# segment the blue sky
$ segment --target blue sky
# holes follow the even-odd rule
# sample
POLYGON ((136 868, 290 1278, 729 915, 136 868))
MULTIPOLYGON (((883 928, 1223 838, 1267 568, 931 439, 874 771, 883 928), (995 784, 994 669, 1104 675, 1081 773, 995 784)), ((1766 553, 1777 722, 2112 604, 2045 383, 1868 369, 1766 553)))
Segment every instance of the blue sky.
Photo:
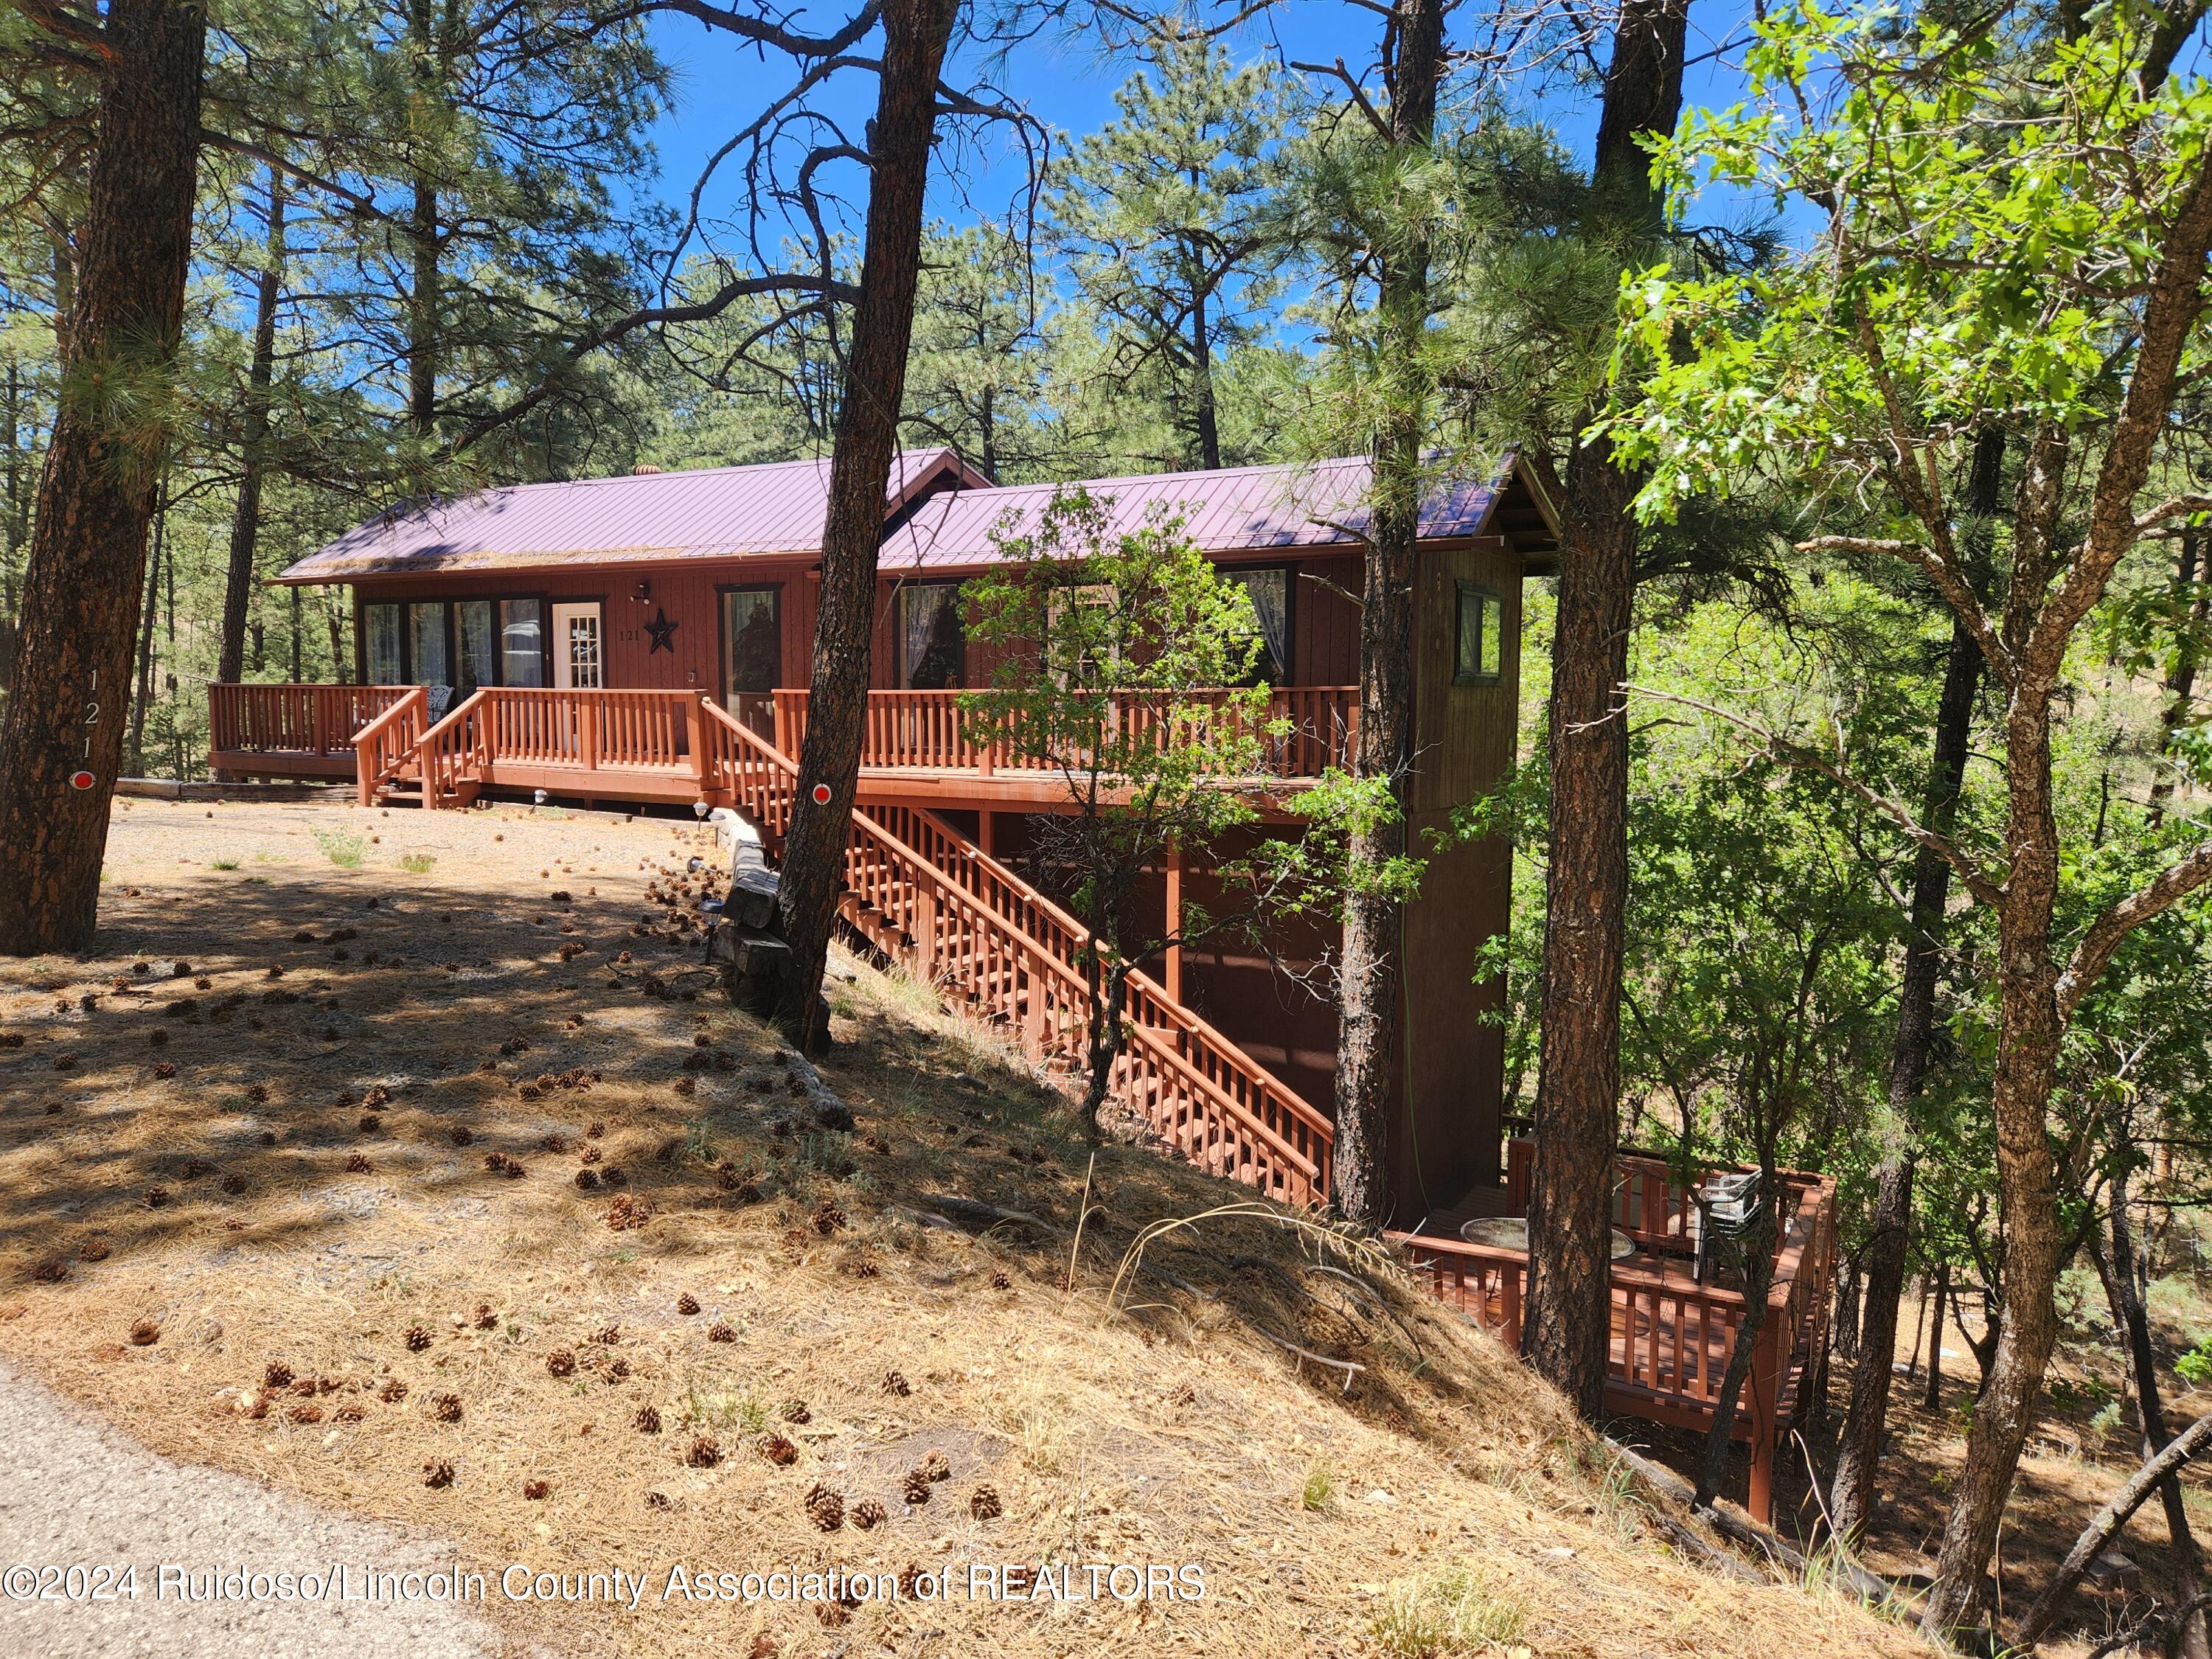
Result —
MULTIPOLYGON (((728 35, 710 34, 690 19, 662 15, 651 24, 653 43, 676 75, 676 104, 653 130, 662 169, 657 184, 636 181, 641 189, 680 208, 704 160, 788 82, 789 64, 744 51, 728 35)), ((1133 66, 1131 55, 1108 53, 1093 36, 1061 29, 1017 46, 992 80, 1053 128, 1080 137, 1114 118, 1113 93, 1133 66)), ((1327 63, 1340 57, 1356 70, 1372 62, 1380 23, 1375 14, 1336 0, 1287 0, 1229 39, 1236 57, 1327 63)), ((1025 176, 1020 161, 996 135, 942 159, 932 185, 932 216, 956 223, 1005 213, 1025 176)), ((1708 0, 1692 9, 1686 96, 1691 104, 1726 105, 1740 95, 1739 50, 1719 50, 1741 40, 1750 13, 1748 0, 1708 0)), ((1522 113, 1550 123, 1571 155, 1586 159, 1595 132, 1595 88, 1556 75, 1543 87, 1518 88, 1522 113)), ((822 107, 857 137, 874 103, 873 78, 855 73, 834 84, 822 107)), ((974 80, 980 53, 971 46, 957 58, 949 79, 964 69, 974 80)), ((725 185, 708 203, 726 209, 737 199, 735 188, 725 185)), ((824 27, 841 9, 822 8, 815 24, 824 27)))

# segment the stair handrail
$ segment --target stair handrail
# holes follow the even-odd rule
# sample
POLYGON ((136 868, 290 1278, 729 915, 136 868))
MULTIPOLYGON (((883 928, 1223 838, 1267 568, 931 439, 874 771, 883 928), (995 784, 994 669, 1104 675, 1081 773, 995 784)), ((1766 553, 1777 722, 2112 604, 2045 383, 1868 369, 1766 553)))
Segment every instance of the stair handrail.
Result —
MULTIPOLYGON (((1169 1029, 1131 1022, 1128 1030, 1135 1043, 1240 1132, 1254 1139, 1301 1179, 1317 1198, 1326 1198, 1329 1176, 1328 1159, 1309 1155, 1200 1069, 1165 1035, 1169 1029)), ((867 810, 855 807, 851 817, 858 831, 940 890, 949 886, 970 902, 1034 962, 1042 964, 1063 987, 1085 990, 1081 973, 983 895, 972 890, 874 818, 867 810)), ((1204 1022, 1190 1015, 1194 1028, 1206 1034, 1219 1051, 1239 1057, 1324 1148, 1333 1140, 1333 1125, 1204 1022)), ((785 786, 786 795, 795 793, 797 764, 709 698, 702 699, 708 714, 785 786)), ((1001 865, 994 871, 1011 889, 1049 911, 1058 908, 1001 865)), ((1156 992, 1163 1005, 1172 1007, 1163 994, 1156 992)))
POLYGON ((488 703, 486 690, 479 688, 422 733, 417 743, 418 770, 422 781, 423 807, 429 811, 439 807, 450 783, 457 794, 463 754, 468 755, 480 769, 489 763, 483 720, 476 718, 488 703))
POLYGON ((393 779, 409 759, 417 757, 420 730, 396 731, 411 722, 418 723, 427 716, 427 694, 424 687, 415 686, 359 731, 354 738, 359 805, 372 805, 377 791, 393 779))
MULTIPOLYGON (((1131 988, 1143 995, 1170 1023, 1164 1029, 1177 1030, 1227 1056, 1234 1056, 1264 1082, 1270 1094, 1291 1115, 1324 1139, 1333 1137, 1333 1121, 1243 1051, 1242 1048, 1185 1005, 1170 996, 1163 985, 1139 969, 1132 969, 1128 981, 1131 988)), ((978 866, 1000 882, 1020 893, 1067 937, 1070 957, 1089 932, 1079 921, 991 854, 968 842, 928 808, 908 809, 957 846, 962 860, 978 866)))

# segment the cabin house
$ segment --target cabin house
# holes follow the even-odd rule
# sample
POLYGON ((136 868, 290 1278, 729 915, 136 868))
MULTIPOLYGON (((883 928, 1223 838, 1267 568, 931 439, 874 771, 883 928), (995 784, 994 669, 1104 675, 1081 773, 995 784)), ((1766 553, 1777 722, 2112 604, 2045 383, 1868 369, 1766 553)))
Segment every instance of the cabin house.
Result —
MULTIPOLYGON (((380 514, 276 579, 352 588, 356 655, 349 684, 211 686, 211 764, 222 776, 343 778, 361 795, 443 809, 501 794, 736 810, 777 850, 805 734, 830 465, 822 459, 510 487, 380 514)), ((871 699, 841 913, 850 928, 1049 1061, 1080 1048, 1080 932, 1024 863, 1040 816, 1066 809, 1064 784, 969 738, 957 699, 988 672, 963 637, 958 584, 995 561, 994 529, 1033 520, 1051 487, 996 485, 947 449, 900 455, 885 496, 871 699)), ((1512 1194, 1501 1133, 1501 987, 1474 981, 1478 947, 1509 925, 1510 847, 1492 842, 1434 857, 1405 920, 1392 1182, 1396 1213, 1425 1249, 1425 1270, 1475 1316, 1518 1335, 1512 1253, 1459 1237, 1463 1219, 1502 1213, 1512 1194)), ((1221 571, 1247 587, 1261 624, 1273 713, 1291 726, 1255 787, 1267 834, 1293 830, 1297 784, 1346 760, 1356 732, 1366 461, 1091 480, 1117 526, 1171 512, 1221 571)), ((1117 1099, 1193 1159, 1293 1203, 1327 1198, 1336 1014, 1259 955, 1172 950, 1136 977, 1117 1099)), ((1414 767, 1407 791, 1414 838, 1503 775, 1516 740, 1522 583, 1549 568, 1556 523, 1543 480, 1514 459, 1492 478, 1437 488, 1422 507, 1415 579, 1414 767)), ((1684 1300, 1694 1206, 1623 1179, 1669 1303, 1615 1297, 1626 1410, 1644 1411, 1648 1397, 1709 1402, 1728 1360, 1709 1285, 1684 1300), (1670 1330, 1668 1365, 1636 1371, 1638 1330, 1670 1330)), ((1826 1297, 1808 1265, 1770 1372, 1759 1372, 1740 1432, 1772 1454, 1776 1408, 1812 1363, 1826 1297)), ((1156 876, 1162 915, 1206 893, 1210 872, 1172 856, 1156 876)))

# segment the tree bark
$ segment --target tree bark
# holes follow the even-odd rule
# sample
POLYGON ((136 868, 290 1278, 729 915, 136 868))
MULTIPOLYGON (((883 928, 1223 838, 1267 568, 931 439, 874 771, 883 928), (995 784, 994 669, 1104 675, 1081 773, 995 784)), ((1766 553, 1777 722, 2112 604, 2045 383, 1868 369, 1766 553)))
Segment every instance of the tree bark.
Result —
MULTIPOLYGON (((1421 453, 1430 404, 1422 349, 1430 313, 1428 239, 1421 230, 1383 252, 1377 283, 1376 348, 1384 378, 1395 383, 1370 450, 1370 515, 1361 592, 1359 725, 1352 770, 1359 779, 1382 780, 1401 801, 1410 757, 1412 724, 1412 589, 1422 490, 1421 453)), ((1370 884, 1356 884, 1345 905, 1340 951, 1340 1028, 1331 1176, 1332 1201, 1340 1213, 1366 1225, 1388 1220, 1389 1122, 1395 1064, 1402 905, 1370 884)), ((1390 23, 1395 50, 1388 64, 1392 149, 1401 156, 1431 143, 1444 63, 1442 0, 1396 0, 1390 23)), ((1380 869, 1403 853, 1402 813, 1354 829, 1346 850, 1354 869, 1380 869)))
POLYGON ((143 732, 154 690, 155 638, 158 612, 159 583, 166 543, 166 509, 157 502, 148 561, 144 599, 138 635, 135 692, 132 699, 128 751, 131 776, 144 776, 143 732))
MULTIPOLYGON (((1530 1276, 1522 1342, 1528 1362, 1593 1420, 1602 1413, 1609 1326, 1609 1202, 1618 1133, 1620 1001, 1627 879, 1628 737, 1624 696, 1639 539, 1631 509, 1639 482, 1614 464, 1608 445, 1574 442, 1565 461, 1549 741, 1552 788, 1539 1070, 1528 1215, 1530 1276)), ((1638 135, 1671 132, 1680 112, 1688 0, 1626 0, 1620 15, 1605 86, 1592 186, 1593 232, 1610 224, 1632 234, 1656 228, 1659 209, 1638 135)))
MULTIPOLYGON (((2169 701, 2160 718, 2160 758, 2171 753, 2174 738, 2192 714, 2197 662, 2197 636, 2212 613, 2212 583, 2197 589, 2189 603, 2189 624, 2181 633, 2166 685, 2169 701)), ((2181 536, 2177 562, 2176 583, 2178 591, 2187 595, 2199 580, 2202 530, 2190 529, 2181 536)), ((2152 783, 2148 818, 2154 828, 2162 823, 2176 785, 2172 773, 2165 770, 2152 783)))
MULTIPOLYGON (((406 230, 410 270, 408 299, 407 406, 409 428, 416 438, 430 438, 434 433, 437 411, 441 262, 438 191, 435 181, 418 165, 411 182, 412 198, 406 230)), ((427 100, 437 96, 439 43, 431 0, 410 0, 409 22, 416 98, 427 100)))
POLYGON ((112 793, 122 752, 141 580, 166 432, 161 420, 118 416, 136 400, 115 395, 126 386, 151 392, 166 380, 179 349, 198 152, 205 11, 171 0, 111 0, 104 25, 96 129, 59 400, 41 477, 28 565, 15 686, 0 720, 0 952, 18 955, 82 950, 92 943, 112 793))
POLYGON ((883 8, 884 41, 873 139, 860 297, 856 306, 832 462, 807 732, 799 766, 798 798, 783 851, 780 894, 782 934, 791 948, 791 971, 780 998, 777 1021, 793 1046, 810 1053, 819 1041, 819 988, 842 877, 870 678, 877 568, 913 324, 925 194, 934 131, 938 82, 958 0, 890 0, 883 8))
POLYGON ((1940 1410, 1942 1378, 1943 1335, 1951 1295, 1951 1266, 1948 1261, 1938 1264, 1932 1301, 1933 1310, 1929 1331, 1929 1355, 1921 1404, 1925 1410, 1940 1410))
POLYGON ((268 175, 268 214, 264 264, 257 278, 255 318, 240 434, 240 478, 230 537, 217 676, 219 681, 235 684, 241 677, 246 616, 252 589, 258 534, 273 370, 276 319, 283 274, 285 194, 283 175, 272 166, 268 175))
MULTIPOLYGON (((2124 1166, 2113 1177, 2109 1219, 2111 1249, 2094 1253, 2114 1322, 2127 1345, 2139 1411, 2142 1454, 2147 1462, 2156 1457, 2172 1438, 2163 1411, 2147 1313, 2142 1298, 2138 1252, 2129 1213, 2128 1177, 2124 1166)), ((2176 1471, 2160 1481, 2158 1488, 2175 1560, 2177 1592, 2183 1603, 2194 1599, 2203 1590, 2202 1554, 2188 1520, 2179 1475, 2176 1471)), ((2180 1650, 2184 1659, 2206 1659, 2212 1648, 2202 1612, 2188 1615, 2182 1623, 2180 1650)))
MULTIPOLYGON (((1911 1111, 1923 1089, 1934 1046, 1951 866, 1938 853, 1923 846, 1914 861, 1909 933, 1900 983, 1887 1091, 1888 1112, 1869 1245, 1863 1324, 1831 1493, 1829 1517, 1838 1539, 1853 1543, 1871 1517, 1887 1416, 1912 1210, 1913 1155, 1911 1111)), ((1978 647, 1964 622, 1954 618, 1936 721, 1923 817, 1928 827, 1948 837, 1955 824, 1982 664, 1978 647)), ((1968 494, 1969 510, 1985 526, 1998 511, 2004 444, 2002 430, 1991 430, 1978 440, 1968 494)))

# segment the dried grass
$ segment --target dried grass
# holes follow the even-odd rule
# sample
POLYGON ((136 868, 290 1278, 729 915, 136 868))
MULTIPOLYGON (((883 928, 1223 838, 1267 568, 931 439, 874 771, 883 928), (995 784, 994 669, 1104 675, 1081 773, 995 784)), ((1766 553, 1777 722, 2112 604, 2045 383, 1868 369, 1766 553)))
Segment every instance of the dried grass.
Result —
MULTIPOLYGON (((1146 1152, 1109 1145, 1097 1155, 1081 1258, 1066 1286, 1087 1158, 1059 1097, 917 988, 836 954, 839 1048, 823 1073, 860 1115, 863 1137, 836 1150, 779 1133, 775 1036, 708 994, 691 1003, 642 994, 643 975, 693 987, 697 933, 632 937, 647 884, 709 852, 690 825, 509 810, 416 818, 408 841, 438 858, 434 902, 387 870, 335 871, 313 831, 357 836, 368 815, 325 807, 135 805, 118 811, 104 937, 94 957, 0 964, 0 1347, 166 1452, 243 1472, 327 1504, 438 1530, 472 1564, 830 1563, 892 1571, 964 1559, 1203 1563, 1207 1598, 1170 1607, 861 1606, 835 1636, 856 1653, 895 1649, 1016 1656, 1184 1650, 1261 1656, 1389 1651, 1396 1632, 1468 1632, 1517 1607, 1516 1641, 1546 1655, 1899 1654, 1923 1650, 1841 1597, 1710 1579, 1608 1509, 1566 1411, 1493 1344, 1385 1273, 1373 1298, 1343 1298, 1317 1261, 1375 1277, 1358 1244, 1146 1152), (195 1018, 169 1020, 173 1079, 151 1076, 143 1030, 179 989, 143 975, 87 1012, 74 994, 178 957, 210 981, 195 1018), (1038 1216, 1054 1233, 973 1238, 915 1221, 933 1191, 1038 1216), (586 1146, 601 1148, 651 1218, 619 1233, 572 1178, 586 1146), (270 1401, 271 1365, 331 1386, 323 1422, 298 1425, 270 1401), (210 1012, 277 963, 301 1000, 210 1012), (1261 1328, 1359 1369, 1353 1387, 1260 1338, 1261 1328), (580 1068, 599 1080, 522 1101, 513 1082, 580 1068), (700 1148, 757 1176, 760 1202, 738 1202, 700 1148), (240 845, 260 847, 256 885, 207 866, 240 845), (908 1504, 907 1477, 934 1451, 950 1478, 908 1504), (805 1506, 813 1490, 836 1494, 848 1524, 823 1533, 805 1506), (733 1065, 684 1072, 701 1030, 733 1065), (547 906, 530 879, 542 866, 577 895, 547 906), (525 1163, 520 1180, 483 1170, 487 1146, 525 1163), (73 1259, 58 1283, 31 1271, 57 1252, 73 1259), (343 963, 326 942, 341 925, 358 933, 343 963), (157 1343, 127 1344, 137 1320, 159 1322, 157 1343), (382 1127, 356 1127, 372 1087, 382 1127)), ((562 1644, 647 1656, 823 1645, 810 1610, 676 1605, 636 1618, 592 1607, 563 1617, 562 1644)))

